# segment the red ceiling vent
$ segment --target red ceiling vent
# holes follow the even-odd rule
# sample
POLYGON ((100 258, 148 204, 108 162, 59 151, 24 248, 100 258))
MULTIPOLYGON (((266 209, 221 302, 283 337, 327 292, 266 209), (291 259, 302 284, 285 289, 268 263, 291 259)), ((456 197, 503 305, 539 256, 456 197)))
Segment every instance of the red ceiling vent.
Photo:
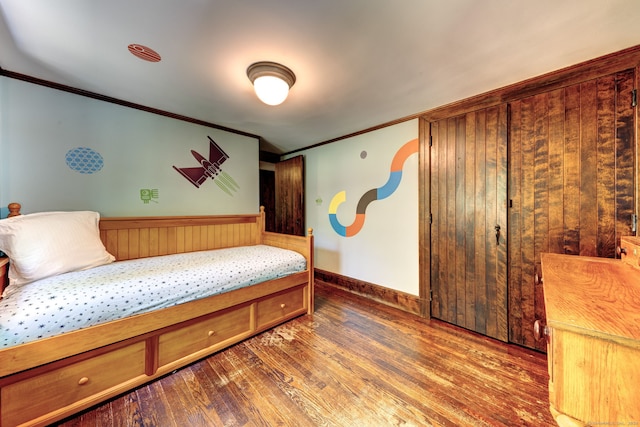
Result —
POLYGON ((151 62, 158 62, 161 60, 161 56, 151 48, 142 45, 136 44, 129 44, 128 49, 132 54, 141 59, 151 62))

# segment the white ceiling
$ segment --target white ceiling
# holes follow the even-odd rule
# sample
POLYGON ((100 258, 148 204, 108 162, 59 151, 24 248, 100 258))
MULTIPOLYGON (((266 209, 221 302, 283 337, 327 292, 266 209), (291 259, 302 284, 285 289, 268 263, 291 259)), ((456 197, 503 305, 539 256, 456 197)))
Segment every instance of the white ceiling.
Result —
POLYGON ((395 120, 602 55, 640 44, 640 0, 182 0, 0 0, 0 68, 190 117, 261 136, 278 152, 288 152, 395 120), (245 70, 251 63, 264 60, 279 62, 291 68, 298 78, 285 103, 276 107, 265 106, 254 95, 245 70), (151 48, 160 54, 163 60, 154 64, 134 57, 126 47, 134 42, 151 48))

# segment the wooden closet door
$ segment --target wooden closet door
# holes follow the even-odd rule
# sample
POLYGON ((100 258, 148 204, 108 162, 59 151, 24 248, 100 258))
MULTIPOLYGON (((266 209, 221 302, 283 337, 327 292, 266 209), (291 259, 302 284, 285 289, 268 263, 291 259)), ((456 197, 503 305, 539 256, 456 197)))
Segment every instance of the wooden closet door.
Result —
POLYGON ((276 204, 275 211, 276 216, 275 223, 275 231, 279 233, 298 235, 302 236, 306 235, 305 225, 304 192, 304 165, 303 156, 301 155, 275 164, 275 200, 276 204))
POLYGON ((614 258, 622 235, 635 234, 633 220, 635 200, 634 191, 635 146, 634 131, 635 112, 632 103, 635 76, 633 69, 549 92, 536 95, 510 103, 509 208, 509 325, 510 341, 545 351, 546 342, 535 342, 533 335, 534 321, 545 317, 542 283, 535 281, 540 275, 540 253, 545 252, 614 258))
POLYGON ((431 147, 430 159, 431 179, 430 189, 432 222, 431 229, 431 316, 504 341, 508 340, 507 315, 507 224, 506 220, 507 144, 507 106, 501 105, 430 123, 431 147))

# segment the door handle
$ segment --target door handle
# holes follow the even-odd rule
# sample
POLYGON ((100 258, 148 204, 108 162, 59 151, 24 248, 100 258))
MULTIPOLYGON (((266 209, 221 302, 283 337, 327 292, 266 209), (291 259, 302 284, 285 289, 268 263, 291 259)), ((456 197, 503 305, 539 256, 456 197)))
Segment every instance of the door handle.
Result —
POLYGON ((497 225, 493 228, 495 228, 496 234, 496 245, 499 245, 500 233, 501 228, 500 225, 497 225))

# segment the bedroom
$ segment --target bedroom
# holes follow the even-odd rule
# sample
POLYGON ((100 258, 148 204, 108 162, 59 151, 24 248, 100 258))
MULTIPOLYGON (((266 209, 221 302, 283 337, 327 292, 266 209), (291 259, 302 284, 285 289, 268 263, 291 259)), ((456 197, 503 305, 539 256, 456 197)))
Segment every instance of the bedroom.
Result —
MULTIPOLYGON (((78 30, 58 33, 69 38, 60 43, 72 47, 71 39, 82 40, 82 52, 53 50, 54 46, 39 44, 53 33, 32 40, 29 35, 39 35, 33 26, 46 26, 35 20, 4 22, 2 67, 5 72, 19 73, 259 135, 272 144, 282 144, 280 152, 289 152, 408 117, 412 119, 305 151, 307 225, 316 231, 316 268, 350 279, 365 290, 372 290, 391 300, 400 300, 404 308, 415 311, 420 302, 419 246, 419 164, 417 154, 407 157, 401 182, 390 199, 368 205, 366 223, 356 237, 343 238, 330 226, 331 200, 343 190, 347 200, 340 206, 339 217, 346 224, 353 221, 356 205, 363 194, 388 180, 391 161, 403 144, 419 137, 418 113, 639 44, 632 27, 638 16, 637 5, 633 1, 610 3, 606 8, 600 2, 541 5, 542 10, 560 9, 553 15, 545 15, 533 8, 521 11, 497 1, 479 11, 475 2, 454 2, 444 12, 450 19, 437 22, 425 13, 389 17, 390 27, 380 26, 374 10, 364 15, 367 37, 358 37, 344 47, 346 58, 364 50, 369 37, 377 43, 376 55, 386 58, 366 66, 373 81, 366 85, 396 87, 392 93, 377 93, 363 102, 377 107, 372 112, 354 104, 357 93, 365 90, 362 65, 338 62, 322 55, 340 45, 337 33, 327 42, 331 45, 310 53, 318 58, 298 66, 290 53, 255 45, 246 64, 236 56, 240 75, 232 75, 233 82, 215 90, 194 87, 196 76, 203 74, 207 80, 225 77, 214 73, 215 60, 198 55, 198 62, 189 69, 194 76, 188 79, 191 84, 165 96, 152 96, 177 86, 178 76, 193 76, 184 70, 174 75, 165 63, 188 62, 192 57, 179 57, 185 41, 143 19, 144 26, 112 34, 112 52, 91 28, 99 28, 102 16, 123 20, 122 7, 98 11, 98 5, 50 10, 41 20, 78 30), (451 31, 435 46, 427 42, 428 53, 460 52, 449 56, 453 68, 414 64, 414 73, 398 74, 391 59, 396 58, 393 46, 381 42, 391 37, 392 27, 415 27, 426 19, 425 27, 451 31), (285 104, 272 108, 258 104, 244 70, 252 60, 279 60, 294 69, 298 78, 285 104), (132 42, 154 47, 164 58, 159 63, 146 63, 131 55, 126 48, 132 42), (499 37, 486 29, 503 27, 491 24, 492 17, 514 34, 488 45, 486 37, 499 37), (173 109, 180 99, 180 90, 199 102, 185 112, 173 109), (410 75, 423 81, 437 81, 448 90, 418 89, 410 75), (459 34, 454 18, 461 9, 465 11, 467 33, 459 34), (245 104, 235 122, 223 110, 231 110, 234 100, 245 104), (320 115, 322 124, 298 131, 295 122, 302 124, 320 115), (477 28, 469 15, 485 13, 486 25, 477 28), (95 20, 79 26, 65 20, 85 16, 95 20), (485 59, 489 49, 505 49, 509 54, 485 59), (342 70, 360 70, 348 84, 342 70), (467 46, 469 34, 486 47, 467 46), (116 83, 100 85, 97 77, 113 77, 116 83), (382 80, 388 74, 405 84, 395 85, 382 80), (318 82, 323 74, 333 79, 322 87, 318 82), (546 31, 543 43, 537 43, 541 28, 546 31), (491 60, 492 67, 470 67, 491 60), (579 19, 569 20, 569 11, 579 13, 579 19), (543 22, 528 22, 530 16, 539 16, 543 22), (477 80, 459 72, 468 68, 477 80), (580 37, 559 37, 555 31, 580 37), (338 100, 332 91, 347 98, 338 100), (290 146, 285 141, 295 141, 298 145, 290 146)), ((260 138, 228 132, 33 84, 5 75, 2 78, 0 217, 6 217, 6 204, 21 201, 25 212, 57 209, 95 209, 104 215, 180 215, 181 214, 256 212, 259 200, 258 169, 260 138), (239 186, 231 195, 209 180, 197 189, 172 168, 191 166, 195 161, 191 150, 204 154, 209 150, 209 136, 229 155, 222 168, 239 186), (90 148, 105 161, 101 172, 81 174, 64 161, 80 148, 90 148)), ((228 38, 233 26, 254 27, 246 8, 231 15, 238 20, 226 23, 210 11, 200 27, 220 28, 228 38)), ((401 43, 415 51, 425 42, 408 31, 401 43)), ((354 1, 339 23, 343 25, 361 11, 363 4, 354 1)), ((279 42, 317 46, 302 37, 276 37, 279 42)), ((141 25, 141 12, 128 6, 127 20, 141 25)), ((173 12, 171 25, 181 25, 188 17, 165 4, 173 12)), ((1 1, 6 21, 17 2, 1 1)), ((224 38, 221 46, 208 48, 227 52, 237 47, 224 38)), ((275 36, 275 17, 260 25, 275 36)), ((285 19, 300 11, 282 10, 285 19)), ((214 39, 196 45, 205 50, 214 39)), ((239 38, 247 43, 246 27, 239 38)), ((315 30, 320 24, 303 21, 315 30)))

